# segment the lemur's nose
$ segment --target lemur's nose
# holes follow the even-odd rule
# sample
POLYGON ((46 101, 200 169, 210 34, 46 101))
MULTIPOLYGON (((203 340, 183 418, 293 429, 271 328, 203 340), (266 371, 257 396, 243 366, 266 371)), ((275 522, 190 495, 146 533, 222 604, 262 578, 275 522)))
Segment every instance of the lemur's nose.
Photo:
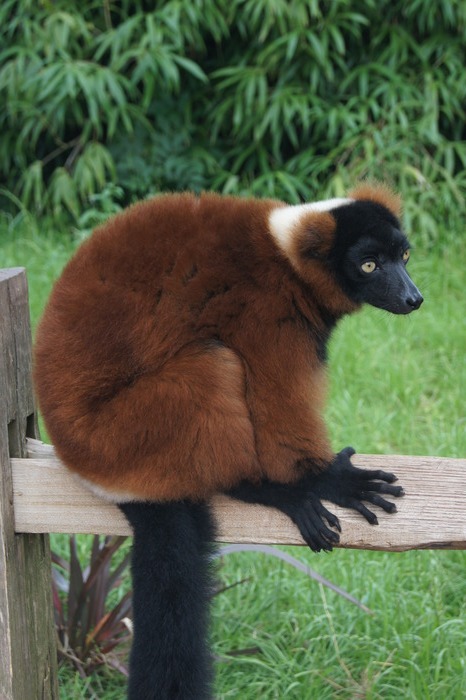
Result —
POLYGON ((424 300, 421 294, 418 291, 418 293, 414 295, 407 298, 406 300, 406 304, 411 307, 412 307, 413 310, 417 310, 420 307, 424 300))

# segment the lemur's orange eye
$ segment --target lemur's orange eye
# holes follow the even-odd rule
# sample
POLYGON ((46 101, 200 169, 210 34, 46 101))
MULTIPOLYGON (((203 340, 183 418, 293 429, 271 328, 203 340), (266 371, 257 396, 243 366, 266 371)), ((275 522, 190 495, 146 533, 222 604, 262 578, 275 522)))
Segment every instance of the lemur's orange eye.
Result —
POLYGON ((376 269, 376 265, 375 261, 366 261, 361 264, 361 269, 366 273, 371 273, 376 269))
POLYGON ((402 256, 403 261, 406 262, 408 261, 410 257, 410 252, 408 248, 407 250, 405 250, 402 256))

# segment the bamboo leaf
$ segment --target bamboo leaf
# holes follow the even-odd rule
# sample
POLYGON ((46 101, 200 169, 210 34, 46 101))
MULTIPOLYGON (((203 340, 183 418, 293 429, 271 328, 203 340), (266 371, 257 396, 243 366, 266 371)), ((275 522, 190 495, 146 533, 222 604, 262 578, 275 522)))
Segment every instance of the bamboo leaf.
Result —
POLYGON ((177 55, 173 57, 176 64, 177 64, 181 67, 188 73, 199 80, 204 83, 208 82, 208 78, 206 74, 198 64, 193 61, 182 56, 177 55))

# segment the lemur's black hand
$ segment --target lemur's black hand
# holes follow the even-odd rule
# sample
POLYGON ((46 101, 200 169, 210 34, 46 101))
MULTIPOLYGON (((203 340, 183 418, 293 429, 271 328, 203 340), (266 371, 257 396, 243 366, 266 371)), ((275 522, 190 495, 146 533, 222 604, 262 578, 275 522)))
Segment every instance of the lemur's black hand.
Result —
POLYGON ((308 546, 315 552, 323 551, 330 551, 339 541, 339 535, 327 526, 333 527, 341 531, 338 518, 325 508, 318 497, 302 486, 302 481, 292 484, 284 484, 263 480, 259 485, 244 481, 234 488, 225 493, 232 497, 250 503, 255 503, 276 508, 284 513, 295 523, 308 546))
POLYGON ((404 495, 402 487, 392 485, 397 479, 396 475, 380 470, 373 470, 359 469, 352 464, 350 458, 356 451, 351 447, 346 447, 336 455, 329 468, 317 476, 304 477, 308 482, 308 486, 312 493, 322 499, 326 499, 340 506, 356 510, 364 516, 369 523, 378 524, 377 516, 361 502, 364 501, 379 507, 389 513, 396 512, 396 505, 386 500, 379 494, 384 494, 399 497, 404 495))

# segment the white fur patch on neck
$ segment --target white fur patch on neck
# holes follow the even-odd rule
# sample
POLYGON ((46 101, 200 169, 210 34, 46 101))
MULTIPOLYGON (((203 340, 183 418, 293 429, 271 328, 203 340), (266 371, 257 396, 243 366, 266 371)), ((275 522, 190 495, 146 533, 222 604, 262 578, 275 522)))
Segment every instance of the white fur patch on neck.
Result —
POLYGON ((269 216, 269 228, 272 235, 279 247, 286 253, 289 248, 293 233, 297 225, 306 213, 315 212, 327 212, 344 205, 349 204, 355 200, 348 198, 334 198, 317 202, 286 206, 277 208, 272 211, 269 216))

